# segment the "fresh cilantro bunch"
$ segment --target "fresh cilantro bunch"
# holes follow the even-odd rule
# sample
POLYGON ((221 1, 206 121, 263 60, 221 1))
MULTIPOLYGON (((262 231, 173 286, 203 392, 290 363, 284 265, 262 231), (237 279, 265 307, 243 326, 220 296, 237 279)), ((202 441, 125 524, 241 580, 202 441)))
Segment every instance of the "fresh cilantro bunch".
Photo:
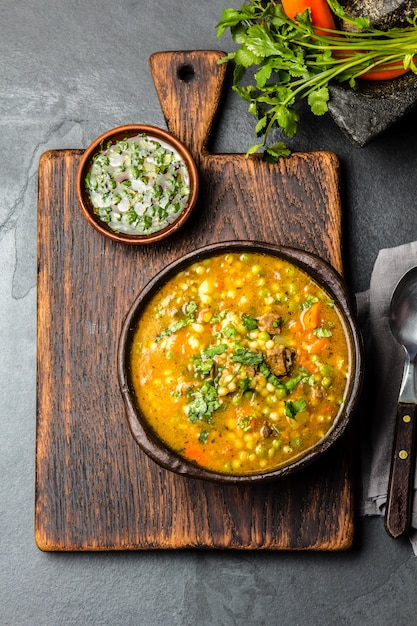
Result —
POLYGON ((272 128, 279 127, 290 139, 296 135, 300 118, 296 104, 305 97, 313 114, 319 116, 328 112, 329 86, 330 81, 345 82, 352 88, 357 88, 357 80, 362 74, 388 65, 408 69, 417 74, 414 58, 417 53, 417 11, 409 22, 411 26, 383 31, 371 28, 366 18, 349 18, 337 0, 328 0, 329 5, 335 15, 354 26, 354 32, 314 30, 308 9, 294 21, 286 16, 281 5, 273 0, 250 0, 238 9, 226 8, 217 26, 217 36, 220 37, 229 29, 234 41, 238 46, 237 50, 225 56, 220 62, 234 60, 233 90, 250 105, 248 109, 257 119, 255 131, 258 137, 263 136, 263 141, 249 148, 248 155, 264 148, 264 161, 275 162, 280 157, 289 156, 290 151, 283 141, 268 146, 268 137, 272 128))

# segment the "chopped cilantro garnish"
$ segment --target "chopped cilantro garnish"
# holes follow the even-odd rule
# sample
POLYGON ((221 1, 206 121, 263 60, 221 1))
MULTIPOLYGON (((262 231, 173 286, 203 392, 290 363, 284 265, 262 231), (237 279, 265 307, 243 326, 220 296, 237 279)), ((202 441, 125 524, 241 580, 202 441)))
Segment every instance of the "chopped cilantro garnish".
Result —
POLYGON ((196 395, 193 400, 189 403, 188 408, 189 406, 188 416, 189 420, 194 423, 203 418, 208 414, 208 406, 204 398, 200 395, 196 395))
POLYGON ((259 367, 259 372, 268 379, 268 378, 271 374, 271 372, 267 366, 264 362, 262 362, 259 367))
POLYGON ((332 332, 329 329, 321 327, 313 330, 313 333, 316 337, 321 338, 328 338, 332 336, 332 332))
POLYGON ((191 401, 188 405, 188 417, 190 421, 194 423, 200 420, 202 420, 210 423, 212 414, 216 410, 221 406, 217 398, 217 391, 213 384, 207 381, 204 381, 199 389, 193 392, 191 401))
POLYGON ((310 294, 306 298, 300 305, 301 310, 305 310, 310 308, 315 303, 319 302, 319 298, 310 294))
POLYGON ((206 443, 209 435, 208 431, 204 430, 199 434, 198 441, 203 444, 206 443))
POLYGON ((198 308, 196 303, 192 301, 191 301, 185 305, 184 310, 185 311, 186 315, 190 316, 194 314, 198 308))
POLYGON ((285 382, 271 372, 265 363, 262 363, 259 368, 260 373, 264 375, 268 382, 278 389, 284 390, 288 395, 302 379, 301 375, 292 378, 285 382))
POLYGON ((219 322, 223 320, 226 316, 228 312, 227 310, 223 310, 217 313, 212 316, 209 322, 210 324, 214 324, 219 322))
POLYGON ((227 349, 227 344, 221 344, 213 346, 212 346, 206 349, 202 350, 200 354, 203 359, 205 358, 209 359, 217 355, 223 354, 227 349))
POLYGON ((244 393, 249 390, 251 389, 252 381, 252 379, 248 377, 245 378, 240 380, 240 388, 242 393, 244 393))
POLYGON ((162 341, 160 340, 171 335, 194 322, 196 318, 195 313, 197 309, 196 303, 190 301, 184 308, 184 310, 187 315, 187 317, 181 319, 171 325, 163 330, 156 338, 156 342, 162 341))
POLYGON ((237 348, 233 353, 231 358, 233 362, 238 363, 249 365, 257 365, 263 362, 263 354, 255 352, 241 348, 237 348))
POLYGON ((198 355, 193 357, 193 363, 196 373, 200 374, 204 377, 209 375, 211 373, 214 363, 213 359, 204 360, 198 355))
POLYGON ((243 416, 239 417, 237 425, 239 429, 243 430, 244 432, 248 432, 252 430, 252 421, 254 417, 255 416, 252 415, 248 416, 243 416))
POLYGON ((250 332, 257 329, 258 328, 258 324, 257 320, 249 315, 245 314, 244 313, 241 317, 243 326, 244 326, 247 331, 250 332))
POLYGON ((291 419, 296 419, 296 415, 301 412, 305 410, 307 406, 306 401, 302 398, 292 401, 284 401, 285 409, 285 415, 291 419))
POLYGON ((272 384, 272 385, 278 389, 285 389, 289 394, 289 392, 285 384, 283 384, 281 380, 276 376, 273 374, 271 372, 267 378, 268 383, 272 384))
POLYGON ((288 393, 292 392, 294 389, 302 379, 303 378, 301 374, 299 374, 286 382, 285 383, 285 389, 286 387, 288 393))
POLYGON ((223 333, 225 337, 230 338, 236 338, 237 334, 237 330, 232 325, 228 325, 223 329, 223 333))
POLYGON ((197 355, 193 355, 193 362, 194 368, 196 372, 204 377, 210 374, 215 364, 214 357, 218 355, 223 354, 227 349, 227 344, 220 344, 218 345, 209 347, 203 350, 197 355))

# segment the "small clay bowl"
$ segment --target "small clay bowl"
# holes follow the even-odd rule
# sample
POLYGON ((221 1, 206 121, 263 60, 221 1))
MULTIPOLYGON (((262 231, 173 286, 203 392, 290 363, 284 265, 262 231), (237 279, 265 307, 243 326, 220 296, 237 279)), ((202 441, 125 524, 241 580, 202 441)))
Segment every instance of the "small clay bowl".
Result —
POLYGON ((197 168, 192 156, 186 146, 170 133, 157 127, 140 124, 132 124, 115 128, 106 132, 94 140, 82 155, 76 174, 76 195, 80 209, 90 225, 100 233, 111 240, 127 244, 140 245, 157 242, 171 235, 181 228, 189 217, 195 206, 198 197, 199 181, 197 168), (144 134, 166 144, 178 153, 184 161, 188 170, 190 186, 190 194, 186 205, 179 213, 176 219, 160 230, 149 234, 131 234, 115 231, 99 218, 91 202, 89 194, 85 187, 85 178, 91 167, 94 157, 105 149, 110 141, 113 144, 126 138, 133 137, 140 134, 144 134))
POLYGON ((348 291, 342 278, 330 265, 315 255, 296 249, 258 242, 231 241, 209 245, 189 253, 170 264, 152 279, 137 297, 126 316, 120 335, 118 349, 118 373, 120 387, 125 406, 129 426, 134 439, 146 454, 164 468, 184 476, 226 484, 253 484, 279 479, 301 470, 320 457, 340 439, 351 421, 358 403, 363 380, 362 349, 361 335, 356 322, 348 291), (130 377, 129 356, 135 330, 137 323, 150 300, 168 280, 192 264, 216 255, 229 252, 247 252, 260 253, 279 257, 299 267, 315 280, 329 295, 334 301, 344 319, 347 337, 351 352, 351 373, 344 405, 335 423, 329 433, 300 458, 294 460, 287 465, 261 473, 245 475, 219 473, 205 469, 183 458, 166 446, 149 426, 136 401, 130 377))

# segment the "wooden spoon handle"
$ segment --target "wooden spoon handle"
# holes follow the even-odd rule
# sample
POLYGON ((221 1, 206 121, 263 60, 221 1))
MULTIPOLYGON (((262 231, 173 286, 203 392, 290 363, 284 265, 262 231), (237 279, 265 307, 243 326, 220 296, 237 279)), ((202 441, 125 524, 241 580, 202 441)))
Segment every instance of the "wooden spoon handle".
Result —
POLYGON ((409 403, 398 403, 397 416, 392 457, 385 515, 385 529, 394 538, 401 536, 409 529, 411 512, 412 494, 414 481, 415 461, 416 405, 409 403))
POLYGON ((216 62, 226 54, 220 51, 179 51, 177 52, 158 52, 151 55, 149 63, 155 86, 168 129, 172 133, 186 145, 198 163, 201 154, 206 152, 213 121, 218 108, 225 78, 226 64, 220 64, 216 62))

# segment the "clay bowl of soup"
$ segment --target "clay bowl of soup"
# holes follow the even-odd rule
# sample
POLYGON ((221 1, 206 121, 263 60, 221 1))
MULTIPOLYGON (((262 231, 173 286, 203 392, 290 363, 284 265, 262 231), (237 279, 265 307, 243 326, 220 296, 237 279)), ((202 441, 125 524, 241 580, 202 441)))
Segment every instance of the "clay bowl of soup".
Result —
POLYGON ((252 483, 276 479, 302 469, 319 457, 342 436, 352 418, 359 396, 362 381, 361 346, 360 336, 344 282, 332 268, 318 257, 299 250, 254 242, 229 242, 205 246, 175 261, 154 277, 137 297, 125 319, 118 346, 118 369, 120 386, 131 431, 136 442, 151 458, 165 468, 182 475, 225 483, 252 483))
POLYGON ((197 167, 187 147, 170 133, 157 127, 146 125, 133 124, 115 128, 99 136, 83 153, 76 173, 76 193, 79 206, 88 223, 97 231, 111 240, 123 243, 140 245, 153 243, 170 236, 183 226, 193 210, 198 196, 199 182, 197 167))

